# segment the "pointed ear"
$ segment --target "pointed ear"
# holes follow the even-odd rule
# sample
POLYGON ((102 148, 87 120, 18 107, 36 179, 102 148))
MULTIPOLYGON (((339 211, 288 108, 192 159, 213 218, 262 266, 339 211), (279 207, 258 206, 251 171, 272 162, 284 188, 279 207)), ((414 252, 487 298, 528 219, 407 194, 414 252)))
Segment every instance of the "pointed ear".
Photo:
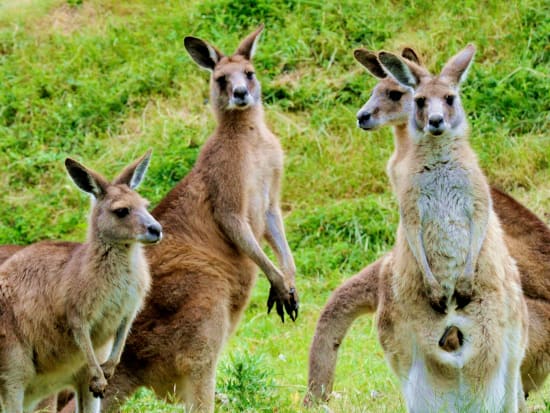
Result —
POLYGON ((88 169, 78 162, 70 158, 66 158, 65 163, 66 168, 70 176, 76 185, 83 191, 93 195, 97 198, 101 198, 105 193, 109 184, 102 176, 88 169))
POLYGON ((201 39, 187 35, 184 40, 184 46, 192 58, 199 66, 208 70, 213 71, 215 66, 219 62, 223 55, 218 49, 201 39))
POLYGON ((440 76, 445 78, 453 85, 457 86, 465 80, 469 69, 472 63, 475 52, 475 46, 472 44, 469 45, 449 60, 445 65, 440 76))
POLYGON ((152 152, 150 148, 144 155, 130 165, 125 168, 113 182, 113 184, 126 184, 130 189, 134 189, 140 184, 143 179, 148 168, 152 152))
POLYGON ((378 56, 379 60, 385 71, 403 85, 407 87, 416 88, 419 84, 422 78, 430 75, 428 71, 420 66, 412 62, 403 60, 394 54, 386 52, 380 52, 378 56))
POLYGON ((264 28, 263 22, 255 31, 250 34, 244 39, 242 40, 235 53, 236 55, 240 55, 244 56, 247 60, 251 60, 255 54, 256 48, 260 35, 264 28))
POLYGON ((380 63, 376 54, 363 48, 354 50, 354 56, 357 61, 361 64, 374 76, 380 79, 387 77, 387 75, 380 63))
POLYGON ((423 64, 421 60, 415 50, 409 47, 405 47, 401 52, 401 56, 415 63, 420 66, 424 65, 423 64))

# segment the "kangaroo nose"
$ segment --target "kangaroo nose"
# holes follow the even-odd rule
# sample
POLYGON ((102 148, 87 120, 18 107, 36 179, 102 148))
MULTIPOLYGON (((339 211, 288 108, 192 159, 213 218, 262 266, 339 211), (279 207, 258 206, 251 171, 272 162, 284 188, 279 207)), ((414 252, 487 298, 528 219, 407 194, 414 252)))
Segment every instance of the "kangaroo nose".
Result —
POLYGON ((247 87, 237 87, 233 90, 233 94, 235 98, 239 99, 243 99, 247 96, 248 92, 249 91, 245 88, 247 87))
POLYGON ((357 114, 358 125, 359 127, 364 128, 368 123, 371 117, 371 113, 369 112, 361 112, 357 114))
POLYGON ((147 232, 149 236, 153 239, 159 241, 162 237, 162 228, 160 224, 152 224, 148 226, 147 227, 147 232))
POLYGON ((439 128, 441 125, 443 121, 443 116, 439 115, 432 115, 434 116, 430 116, 429 121, 430 126, 434 127, 435 128, 439 128))

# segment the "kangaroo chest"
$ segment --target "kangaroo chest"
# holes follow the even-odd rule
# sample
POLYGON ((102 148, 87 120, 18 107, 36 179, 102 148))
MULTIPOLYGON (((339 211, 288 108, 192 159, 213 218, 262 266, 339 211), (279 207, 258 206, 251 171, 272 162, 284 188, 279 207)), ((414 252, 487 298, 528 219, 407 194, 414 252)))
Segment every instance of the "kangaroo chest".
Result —
POLYGON ((147 277, 134 271, 128 270, 122 276, 118 277, 111 285, 111 290, 107 292, 105 299, 102 304, 96 307, 94 320, 91 324, 91 337, 94 345, 101 346, 116 333, 117 329, 125 318, 132 319, 134 315, 141 306, 145 297, 148 286, 147 277))
POLYGON ((433 168, 424 170, 413 178, 413 184, 417 189, 417 207, 422 239, 428 261, 432 271, 437 278, 443 279, 448 278, 455 279, 463 269, 470 246, 471 240, 471 222, 474 208, 473 191, 468 172, 452 162, 448 162, 433 168))
POLYGON ((248 160, 248 167, 245 171, 246 205, 248 220, 256 236, 259 238, 263 235, 265 228, 266 215, 274 199, 272 199, 275 195, 274 186, 279 184, 283 166, 282 153, 279 148, 270 146, 266 149, 252 151, 248 160))

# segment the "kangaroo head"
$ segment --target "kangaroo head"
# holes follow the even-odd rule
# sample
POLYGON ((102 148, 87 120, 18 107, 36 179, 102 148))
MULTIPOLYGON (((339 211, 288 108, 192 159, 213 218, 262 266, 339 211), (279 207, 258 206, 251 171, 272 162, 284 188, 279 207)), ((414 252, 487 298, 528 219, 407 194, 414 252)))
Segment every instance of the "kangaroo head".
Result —
POLYGON ((110 183, 98 173, 87 168, 71 158, 67 158, 65 162, 66 168, 73 181, 81 190, 92 195, 94 200, 90 221, 90 231, 105 244, 130 244, 135 242, 146 243, 155 243, 160 241, 162 237, 162 227, 147 210, 148 202, 133 190, 142 182, 150 160, 151 153, 150 149, 146 154, 124 169, 119 176, 110 183))
MULTIPOLYGON (((374 88, 369 99, 357 113, 357 123, 359 127, 365 130, 375 130, 386 125, 402 125, 407 123, 410 112, 412 108, 412 92, 410 88, 402 85, 386 73, 379 61, 376 53, 363 49, 356 49, 354 52, 355 59, 361 64, 375 77, 380 80, 374 88)), ((407 59, 420 65, 420 59, 414 50, 410 48, 404 48, 401 55, 407 59)))
POLYGON ((413 62, 402 59, 390 53, 383 52, 379 53, 379 60, 388 73, 404 86, 413 90, 413 104, 412 115, 409 119, 412 136, 417 140, 423 137, 446 137, 463 136, 467 124, 464 111, 459 96, 459 86, 465 79, 469 68, 472 62, 475 51, 474 45, 469 45, 448 61, 439 75, 433 76, 424 68, 413 62))
POLYGON ((452 352, 456 351, 462 347, 464 340, 464 336, 462 332, 458 327, 454 326, 450 326, 445 329, 443 334, 438 343, 440 348, 447 352, 452 352))
POLYGON ((261 100, 261 86, 255 75, 252 59, 261 33, 264 27, 263 23, 252 33, 242 40, 235 53, 227 57, 214 46, 201 39, 189 36, 184 39, 185 48, 196 63, 201 67, 211 71, 211 100, 215 109, 223 111, 228 110, 244 110, 259 104, 261 100))

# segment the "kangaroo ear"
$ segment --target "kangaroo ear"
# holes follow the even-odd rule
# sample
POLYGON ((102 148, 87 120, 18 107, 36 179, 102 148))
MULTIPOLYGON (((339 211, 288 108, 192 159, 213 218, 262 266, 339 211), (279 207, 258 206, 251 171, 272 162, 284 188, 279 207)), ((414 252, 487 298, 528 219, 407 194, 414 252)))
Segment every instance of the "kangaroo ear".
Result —
POLYGON ((475 46, 472 44, 469 45, 449 60, 445 65, 441 73, 441 77, 444 77, 450 81, 452 85, 458 86, 466 79, 468 71, 471 66, 475 52, 475 46))
POLYGON ((258 41, 262 32, 264 28, 263 22, 257 29, 246 37, 246 38, 242 40, 235 53, 235 54, 240 55, 244 57, 248 60, 252 60, 255 53, 258 41))
POLYGON ((422 78, 430 75, 427 70, 411 61, 406 61, 391 53, 385 52, 380 52, 378 56, 380 62, 387 73, 397 80, 398 82, 407 87, 415 88, 419 85, 422 78))
POLYGON ((385 52, 379 52, 379 58, 381 63, 385 70, 400 83, 405 86, 415 88, 419 83, 419 78, 412 72, 407 64, 394 54, 385 52))
POLYGON ((387 75, 380 63, 376 54, 363 48, 354 50, 354 56, 357 61, 361 64, 374 76, 380 79, 387 77, 387 75))
POLYGON ((201 67, 208 70, 213 71, 216 65, 224 55, 219 50, 202 39, 201 39, 187 35, 184 40, 184 46, 194 61, 201 67))
POLYGON ((113 184, 125 184, 131 189, 137 188, 142 181, 144 177, 150 162, 152 151, 150 148, 144 155, 123 170, 119 175, 113 182, 113 184))
POLYGON ((420 66, 424 65, 423 64, 417 53, 414 49, 409 47, 405 47, 401 52, 401 56, 415 63, 420 66))
POLYGON ((94 197, 98 199, 105 195, 109 183, 100 175, 88 169, 78 162, 70 158, 66 158, 65 163, 66 168, 70 176, 76 185, 83 191, 93 195, 94 197))

